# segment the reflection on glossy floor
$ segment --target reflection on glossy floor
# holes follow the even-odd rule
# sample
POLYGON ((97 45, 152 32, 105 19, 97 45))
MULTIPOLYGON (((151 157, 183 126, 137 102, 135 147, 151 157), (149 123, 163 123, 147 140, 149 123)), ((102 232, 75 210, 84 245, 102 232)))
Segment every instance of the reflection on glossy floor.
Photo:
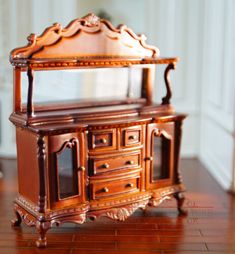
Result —
POLYGON ((145 213, 139 210, 131 217, 124 222, 117 222, 106 219, 100 219, 94 222, 89 221, 83 225, 66 224, 58 228, 53 229, 48 232, 48 247, 45 249, 38 249, 34 246, 34 242, 37 237, 34 229, 23 225, 18 229, 12 229, 10 225, 10 220, 13 216, 12 209, 12 201, 16 193, 17 185, 17 179, 16 162, 13 160, 0 160, 0 170, 3 174, 3 178, 0 178, 0 254, 8 253, 12 254, 19 253, 40 253, 73 254, 77 253, 82 254, 131 253, 149 253, 186 253, 235 253, 235 197, 224 192, 197 160, 191 159, 181 161, 181 166, 185 184, 188 190, 186 195, 187 199, 185 205, 189 211, 188 217, 177 217, 177 212, 175 206, 175 200, 170 200, 166 202, 158 208, 149 208, 145 213))

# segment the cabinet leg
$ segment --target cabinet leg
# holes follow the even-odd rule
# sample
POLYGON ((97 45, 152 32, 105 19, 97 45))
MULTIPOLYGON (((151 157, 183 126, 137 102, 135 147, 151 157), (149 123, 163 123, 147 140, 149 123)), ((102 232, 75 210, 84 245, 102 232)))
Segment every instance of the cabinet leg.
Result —
POLYGON ((46 232, 51 228, 51 223, 49 222, 42 222, 38 221, 36 224, 36 228, 39 234, 39 237, 37 241, 36 242, 36 246, 39 248, 43 248, 47 246, 46 232))
POLYGON ((15 210, 15 214, 16 218, 12 220, 11 219, 11 223, 12 227, 19 227, 22 221, 22 219, 19 213, 17 213, 19 212, 15 210))
POLYGON ((185 197, 183 193, 181 192, 180 192, 173 194, 173 195, 177 202, 177 208, 180 216, 181 215, 187 215, 188 213, 188 211, 183 208, 183 204, 185 200, 185 197))

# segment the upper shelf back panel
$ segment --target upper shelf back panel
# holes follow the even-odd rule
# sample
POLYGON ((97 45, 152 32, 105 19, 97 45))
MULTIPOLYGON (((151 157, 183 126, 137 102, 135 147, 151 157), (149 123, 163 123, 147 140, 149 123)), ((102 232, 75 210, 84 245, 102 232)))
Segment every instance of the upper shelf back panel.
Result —
POLYGON ((80 19, 73 20, 67 27, 63 28, 57 23, 50 27, 49 27, 39 36, 32 34, 28 37, 28 45, 15 49, 11 52, 10 59, 11 62, 23 60, 22 61, 33 59, 31 60, 43 59, 63 59, 110 58, 129 58, 133 59, 154 58, 159 57, 159 49, 155 47, 145 44, 146 37, 143 35, 138 36, 130 29, 124 25, 120 25, 116 28, 108 21, 100 18, 91 13, 80 19))

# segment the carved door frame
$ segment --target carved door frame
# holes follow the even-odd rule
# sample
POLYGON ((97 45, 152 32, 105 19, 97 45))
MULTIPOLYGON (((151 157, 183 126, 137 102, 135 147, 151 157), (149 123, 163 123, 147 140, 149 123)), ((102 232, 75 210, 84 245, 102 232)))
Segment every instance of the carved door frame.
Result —
POLYGON ((86 198, 86 180, 87 176, 86 169, 87 162, 85 154, 85 148, 86 144, 84 136, 84 133, 69 133, 65 134, 55 135, 49 137, 49 147, 48 151, 49 157, 49 166, 50 172, 48 172, 49 187, 49 196, 50 194, 49 201, 50 205, 49 206, 51 209, 58 208, 85 202, 86 198), (62 198, 59 197, 59 189, 58 172, 57 159, 58 155, 67 147, 72 149, 73 164, 76 168, 78 177, 78 194, 70 197, 62 198))
MULTIPOLYGON (((147 134, 146 155, 146 160, 145 158, 146 166, 146 188, 147 190, 152 189, 154 189, 171 185, 174 181, 173 168, 174 170, 174 123, 153 123, 147 125, 147 134), (169 150, 167 150, 162 147, 162 153, 164 153, 167 155, 163 155, 169 158, 167 163, 169 168, 169 177, 164 179, 161 179, 153 181, 152 179, 152 175, 154 163, 154 151, 153 147, 154 137, 165 137, 170 142, 169 145, 169 150)), ((166 165, 166 161, 164 164, 166 165)))

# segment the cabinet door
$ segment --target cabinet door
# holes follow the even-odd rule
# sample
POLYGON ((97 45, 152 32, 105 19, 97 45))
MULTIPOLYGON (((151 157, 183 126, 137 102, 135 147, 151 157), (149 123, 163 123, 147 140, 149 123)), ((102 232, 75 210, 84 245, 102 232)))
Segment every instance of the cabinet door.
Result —
POLYGON ((85 202, 85 195, 86 163, 84 154, 85 152, 85 144, 84 133, 70 133, 68 134, 64 134, 52 136, 49 137, 49 151, 50 155, 49 168, 49 174, 50 182, 49 180, 50 198, 50 208, 58 208, 80 203, 85 202))
POLYGON ((173 183, 173 165, 174 143, 174 123, 163 123, 161 124, 149 124, 147 129, 146 166, 146 189, 152 189, 162 187, 164 187, 173 183))

